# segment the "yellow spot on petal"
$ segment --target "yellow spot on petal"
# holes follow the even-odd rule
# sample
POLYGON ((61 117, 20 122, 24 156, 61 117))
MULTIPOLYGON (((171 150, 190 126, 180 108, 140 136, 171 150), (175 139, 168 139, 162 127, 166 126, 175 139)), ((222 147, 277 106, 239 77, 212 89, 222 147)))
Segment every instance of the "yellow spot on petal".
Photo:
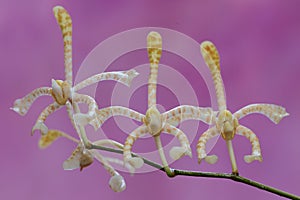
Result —
POLYGON ((47 134, 42 136, 41 137, 38 144, 41 149, 47 148, 50 145, 57 139, 62 136, 62 132, 57 130, 49 130, 47 134))

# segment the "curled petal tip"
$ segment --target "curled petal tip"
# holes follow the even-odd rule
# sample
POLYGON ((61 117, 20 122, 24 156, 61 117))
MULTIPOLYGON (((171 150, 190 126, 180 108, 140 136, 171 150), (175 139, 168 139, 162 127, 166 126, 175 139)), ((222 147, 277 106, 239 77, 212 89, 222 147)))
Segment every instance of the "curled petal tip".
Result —
POLYGON ((27 112, 28 109, 26 109, 26 104, 24 104, 24 103, 21 99, 17 99, 16 101, 15 99, 14 106, 11 108, 10 109, 22 116, 24 116, 27 112))
POLYGON ((172 147, 172 148, 169 153, 170 156, 173 160, 177 160, 181 158, 182 156, 187 155, 191 157, 192 157, 192 155, 191 151, 186 148, 182 147, 172 147))
POLYGON ((128 76, 134 78, 140 74, 134 69, 130 69, 132 70, 128 70, 126 73, 128 76))
POLYGON ((210 155, 212 156, 207 156, 205 157, 205 161, 210 164, 214 164, 218 161, 218 157, 215 155, 210 155))
POLYGON ((115 175, 110 178, 109 185, 111 189, 115 192, 121 192, 125 190, 126 188, 126 184, 124 179, 121 175, 117 174, 115 175))
POLYGON ((11 107, 10 110, 12 110, 17 113, 21 115, 20 110, 20 108, 16 107, 11 107))
POLYGON ((261 162, 262 162, 262 156, 260 155, 246 155, 245 157, 244 155, 244 160, 246 163, 250 163, 256 160, 257 160, 261 162))
POLYGON ((42 122, 37 122, 32 129, 31 134, 32 136, 36 130, 40 131, 42 135, 46 135, 48 132, 48 127, 42 122))
POLYGON ((126 72, 126 73, 128 77, 127 84, 125 84, 129 87, 131 85, 132 81, 135 77, 139 75, 139 73, 135 70, 133 69, 126 72))
POLYGON ((290 114, 286 112, 284 112, 284 113, 277 116, 279 117, 275 120, 272 121, 276 124, 277 124, 284 118, 289 116, 290 114))
POLYGON ((283 113, 283 117, 286 117, 290 115, 287 111, 284 115, 283 113))

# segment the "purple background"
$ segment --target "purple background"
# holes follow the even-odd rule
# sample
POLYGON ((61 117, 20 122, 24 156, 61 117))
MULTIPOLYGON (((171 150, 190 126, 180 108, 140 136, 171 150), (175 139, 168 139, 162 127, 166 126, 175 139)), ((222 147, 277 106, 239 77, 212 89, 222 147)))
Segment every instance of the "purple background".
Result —
MULTIPOLYGON (((264 117, 255 115, 247 117, 239 122, 255 131, 261 142, 264 162, 248 164, 243 162, 243 155, 250 152, 250 144, 245 138, 239 137, 234 138, 234 145, 241 175, 284 190, 300 195, 300 159, 299 136, 300 96, 298 92, 300 67, 300 0, 290 0, 242 1, 238 0, 224 1, 143 1, 132 1, 128 3, 124 1, 52 1, 29 0, 25 2, 16 0, 6 1, 1 0, 0 5, 0 41, 1 69, 0 88, 1 92, 0 119, 2 128, 1 151, 0 189, 1 199, 81 199, 85 198, 96 199, 155 199, 160 198, 185 199, 281 199, 266 192, 227 180, 220 180, 186 177, 167 178, 162 172, 154 172, 132 176, 123 174, 127 182, 127 190, 121 193, 113 193, 108 186, 109 175, 99 164, 95 164, 83 171, 63 171, 61 165, 63 161, 73 149, 75 145, 68 141, 60 140, 46 150, 39 150, 37 146, 38 134, 30 138, 29 134, 37 116, 44 106, 52 101, 50 97, 40 98, 24 118, 9 110, 15 99, 23 96, 33 89, 42 86, 49 86, 51 78, 63 79, 63 55, 61 34, 52 13, 52 7, 58 4, 63 5, 71 14, 73 21, 73 53, 74 72, 76 72, 83 60, 97 44, 114 34, 133 28, 148 26, 164 27, 176 30, 185 34, 200 42, 207 39, 212 40, 217 46, 221 55, 222 76, 224 80, 229 108, 234 111, 250 103, 261 102, 276 103, 284 106, 291 115, 276 126, 264 117)), ((219 157, 219 162, 212 166, 205 163, 197 165, 195 150, 193 159, 185 158, 173 164, 177 168, 223 172, 230 172, 230 165, 225 143, 220 139, 213 150, 219 157)), ((72 132, 65 110, 61 110, 49 118, 47 125, 51 128, 61 128, 66 131, 72 132)), ((200 84, 201 105, 209 105, 209 95, 200 79, 195 79, 194 84, 200 84)), ((141 104, 131 103, 143 112, 145 104, 143 100, 141 104)), ((197 138, 207 127, 201 123, 197 138)), ((112 128, 113 137, 118 138, 118 132, 112 128)), ((100 106, 109 100, 104 98, 100 106)), ((139 96, 145 94, 145 87, 139 96)), ((114 86, 102 84, 107 88, 114 86)), ((189 73, 189 67, 183 73, 189 73)))

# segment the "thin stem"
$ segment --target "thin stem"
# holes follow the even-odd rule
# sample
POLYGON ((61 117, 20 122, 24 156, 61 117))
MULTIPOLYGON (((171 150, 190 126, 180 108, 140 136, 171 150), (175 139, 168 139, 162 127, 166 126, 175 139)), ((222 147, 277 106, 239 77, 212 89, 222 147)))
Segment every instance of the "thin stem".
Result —
POLYGON ((232 174, 238 175, 238 171, 236 161, 234 152, 232 142, 231 140, 226 140, 227 147, 229 154, 232 167, 232 174))
POLYGON ((65 138, 70 140, 78 144, 80 141, 77 139, 65 133, 61 132, 62 137, 66 137, 65 138))
MULTIPOLYGON (((82 141, 85 147, 85 148, 90 149, 91 144, 86 135, 86 132, 84 127, 80 125, 77 125, 79 129, 79 132, 80 138, 82 141)), ((75 112, 75 114, 78 113, 80 113, 80 109, 77 103, 73 102, 73 108, 75 112)))
POLYGON ((290 198, 288 199, 300 200, 300 196, 294 195, 284 191, 268 186, 263 184, 235 174, 218 173, 206 172, 190 171, 178 170, 174 169, 174 173, 176 177, 178 175, 187 176, 200 177, 215 178, 228 179, 245 184, 250 186, 255 187, 259 189, 267 191, 271 193, 276 194, 283 197, 290 198))
MULTIPOLYGON (((120 150, 108 147, 95 145, 96 144, 91 144, 91 149, 95 149, 111 152, 119 154, 123 154, 123 150, 120 150)), ((158 169, 165 172, 164 168, 162 167, 164 166, 159 165, 159 164, 142 157, 141 157, 138 155, 134 153, 130 154, 134 157, 138 157, 142 159, 143 159, 144 163, 148 164, 148 165, 158 169)))
POLYGON ((159 152, 159 153, 163 166, 165 170, 165 171, 169 177, 173 177, 174 175, 173 171, 170 168, 168 164, 165 156, 164 151, 162 147, 162 144, 160 139, 160 135, 156 136, 154 136, 155 141, 157 148, 159 152))
MULTIPOLYGON (((171 177, 180 176, 187 176, 200 177, 213 178, 228 179, 248 185, 280 196, 295 200, 300 200, 300 196, 294 195, 290 193, 274 188, 258 182, 252 180, 238 175, 225 173, 202 172, 198 171, 191 171, 185 170, 171 169, 173 176, 171 177)), ((145 163, 164 172, 166 172, 165 171, 164 167, 159 164, 142 157, 134 153, 132 153, 133 158, 134 157, 139 157, 143 159, 145 163)), ((99 146, 92 144, 90 149, 96 149, 121 154, 123 154, 123 151, 107 147, 99 146)))

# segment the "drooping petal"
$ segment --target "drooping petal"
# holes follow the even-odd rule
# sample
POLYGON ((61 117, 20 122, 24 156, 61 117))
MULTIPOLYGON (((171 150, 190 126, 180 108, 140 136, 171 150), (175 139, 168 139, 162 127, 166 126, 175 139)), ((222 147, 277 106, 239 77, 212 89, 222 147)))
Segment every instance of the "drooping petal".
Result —
POLYGON ((251 142, 252 150, 252 151, 251 155, 246 155, 244 158, 245 162, 250 163, 256 160, 262 162, 262 158, 260 145, 258 137, 255 135, 253 131, 252 131, 248 128, 244 126, 240 125, 237 128, 237 134, 244 136, 251 142))
POLYGON ((124 162, 127 163, 131 164, 135 169, 142 167, 143 163, 144 163, 142 159, 137 157, 132 157, 131 152, 132 154, 131 150, 134 143, 140 136, 146 133, 147 129, 147 128, 144 124, 136 129, 131 133, 130 134, 127 138, 124 145, 124 150, 123 154, 124 162))
POLYGON ((217 162, 218 158, 216 155, 207 155, 206 150, 206 144, 208 140, 218 135, 219 135, 217 131, 215 126, 203 133, 199 139, 197 145, 198 161, 199 165, 204 158, 206 162, 210 164, 213 164, 217 162))
POLYGON ((44 109, 39 116, 35 124, 32 129, 32 133, 33 135, 34 131, 39 130, 43 136, 44 135, 47 134, 48 130, 48 128, 44 123, 48 116, 54 112, 61 108, 62 107, 55 102, 51 104, 44 109))
POLYGON ((169 124, 166 124, 163 130, 165 132, 174 135, 179 141, 181 145, 181 147, 173 147, 170 151, 170 157, 172 157, 172 159, 176 160, 180 158, 185 155, 187 155, 192 158, 192 154, 189 141, 186 135, 179 129, 169 124))
POLYGON ((283 118, 289 115, 284 107, 272 104, 252 104, 247 106, 246 106, 234 113, 234 116, 238 119, 240 119, 250 114, 252 114, 256 113, 261 114, 267 116, 270 120, 276 124, 278 124, 282 119, 283 118))
POLYGON ((115 192, 121 192, 125 190, 126 188, 126 184, 124 179, 121 175, 117 174, 115 175, 110 178, 109 185, 111 189, 115 192))
POLYGON ((19 114, 23 116, 27 113, 30 108, 32 104, 38 97, 42 96, 47 95, 51 96, 51 93, 52 89, 48 87, 42 87, 34 90, 24 97, 20 99, 15 100, 14 105, 11 109, 19 114))
POLYGON ((47 148, 49 146, 56 140, 63 135, 61 131, 57 130, 49 130, 47 133, 47 134, 41 136, 41 137, 38 144, 41 149, 47 148))

